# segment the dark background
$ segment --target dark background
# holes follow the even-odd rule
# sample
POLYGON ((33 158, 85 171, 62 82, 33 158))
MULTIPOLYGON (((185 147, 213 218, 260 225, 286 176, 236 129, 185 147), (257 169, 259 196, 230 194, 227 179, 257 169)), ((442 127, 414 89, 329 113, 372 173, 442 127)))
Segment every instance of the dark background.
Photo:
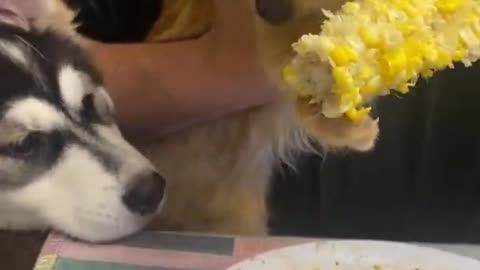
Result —
MULTIPOLYGON (((276 234, 333 237, 368 238, 409 241, 454 242, 480 242, 480 131, 480 67, 466 69, 460 66, 453 70, 446 71, 427 82, 422 81, 408 96, 391 96, 383 98, 375 105, 375 110, 381 117, 381 136, 375 151, 365 154, 346 153, 323 156, 304 156, 299 160, 297 173, 286 168, 277 175, 270 202, 273 213, 271 225, 276 234)), ((80 19, 83 24, 79 31, 101 40, 120 42, 141 40, 155 20, 161 14, 159 0, 132 1, 128 0, 67 0, 72 6, 81 7, 80 19)))

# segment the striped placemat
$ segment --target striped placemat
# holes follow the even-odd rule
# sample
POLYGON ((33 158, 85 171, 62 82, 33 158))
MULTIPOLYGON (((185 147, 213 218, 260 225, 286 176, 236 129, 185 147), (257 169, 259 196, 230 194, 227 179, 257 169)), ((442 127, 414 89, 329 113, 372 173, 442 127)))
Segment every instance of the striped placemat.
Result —
POLYGON ((310 242, 313 240, 297 238, 243 238, 222 236, 192 235, 147 231, 117 243, 105 245, 94 245, 72 240, 56 233, 49 235, 39 256, 34 270, 174 270, 223 270, 245 259, 273 249, 310 242))

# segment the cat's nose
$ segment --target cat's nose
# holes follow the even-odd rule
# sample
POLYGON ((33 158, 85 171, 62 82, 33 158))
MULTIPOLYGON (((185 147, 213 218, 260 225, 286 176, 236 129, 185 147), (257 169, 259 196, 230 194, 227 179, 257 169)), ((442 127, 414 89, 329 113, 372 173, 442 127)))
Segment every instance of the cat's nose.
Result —
POLYGON ((292 0, 255 0, 257 14, 265 21, 273 25, 279 25, 289 20, 293 15, 293 5, 292 0))

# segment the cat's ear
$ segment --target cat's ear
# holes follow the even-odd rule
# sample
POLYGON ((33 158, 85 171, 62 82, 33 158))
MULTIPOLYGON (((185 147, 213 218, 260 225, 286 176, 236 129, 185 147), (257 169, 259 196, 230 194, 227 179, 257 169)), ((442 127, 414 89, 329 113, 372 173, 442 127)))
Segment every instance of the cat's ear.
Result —
POLYGON ((64 34, 74 34, 75 26, 73 22, 75 14, 72 10, 68 8, 62 0, 0 0, 0 22, 8 23, 29 30, 33 29, 40 30, 51 29, 56 31, 60 31, 64 34))

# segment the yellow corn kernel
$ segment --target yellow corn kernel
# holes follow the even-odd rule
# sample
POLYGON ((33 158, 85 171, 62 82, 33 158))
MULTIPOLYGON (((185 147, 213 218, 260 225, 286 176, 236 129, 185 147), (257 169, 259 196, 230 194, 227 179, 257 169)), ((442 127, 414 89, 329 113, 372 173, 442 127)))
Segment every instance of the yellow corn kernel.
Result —
POLYGON ((425 79, 428 79, 432 77, 434 73, 434 71, 430 69, 426 69, 428 70, 425 70, 421 72, 421 76, 425 79))
POLYGON ((381 15, 385 15, 388 13, 389 9, 382 0, 366 0, 367 4, 378 14, 381 15))
POLYGON ((477 15, 474 13, 472 12, 470 13, 466 16, 465 21, 467 23, 474 23, 478 21, 479 19, 477 15))
POLYGON ((415 85, 409 82, 404 83, 400 84, 399 88, 396 90, 402 94, 407 94, 409 91, 410 87, 414 86, 415 85))
POLYGON ((457 50, 456 50, 454 55, 453 56, 453 60, 457 62, 460 61, 462 61, 465 57, 467 53, 467 50, 464 48, 457 48, 457 50))
POLYGON ((360 93, 364 95, 370 95, 375 93, 380 89, 381 85, 381 80, 379 77, 375 77, 370 80, 360 89, 360 93))
POLYGON ((343 66, 349 64, 349 63, 358 59, 358 54, 351 47, 347 46, 339 46, 334 48, 333 48, 330 53, 330 57, 334 63, 338 66, 343 66))
POLYGON ((355 109, 357 108, 352 108, 350 109, 345 113, 347 117, 351 120, 355 122, 357 122, 361 120, 371 111, 371 107, 365 107, 367 108, 355 109))
POLYGON ((377 37, 371 34, 371 32, 365 27, 360 27, 359 31, 359 35, 366 47, 370 48, 377 47, 380 43, 380 39, 377 37))
POLYGON ((363 80, 367 80, 375 76, 376 75, 374 71, 371 67, 366 66, 362 66, 357 76, 359 79, 363 80))
POLYGON ((337 67, 333 68, 332 73, 334 79, 339 88, 340 92, 339 93, 351 92, 351 89, 355 88, 354 87, 354 82, 353 78, 346 68, 342 67, 337 67))
POLYGON ((452 56, 447 52, 443 50, 440 49, 438 52, 438 56, 437 63, 439 67, 440 68, 444 68, 446 67, 453 62, 453 56, 452 56))
POLYGON ((405 12, 408 16, 412 18, 416 17, 420 15, 420 11, 414 7, 410 1, 400 0, 395 1, 395 3, 398 7, 401 10, 405 12))
POLYGON ((423 57, 421 53, 424 49, 425 45, 418 41, 410 38, 405 40, 405 45, 404 43, 405 51, 408 59, 408 64, 409 68, 415 71, 421 69, 424 63, 423 57))
POLYGON ((454 12, 459 9, 459 8, 465 4, 465 0, 438 0, 437 3, 437 7, 440 13, 444 14, 448 14, 454 12))
POLYGON ((342 8, 345 13, 348 14, 354 14, 359 11, 360 7, 360 5, 358 3, 354 2, 348 2, 344 4, 342 8))
POLYGON ((404 23, 399 25, 399 29, 404 35, 408 35, 414 33, 416 30, 417 32, 417 26, 413 24, 404 23))
POLYGON ((407 56, 405 50, 402 48, 400 48, 395 50, 386 52, 379 60, 379 65, 385 78, 390 79, 394 78, 403 70, 407 67, 407 56))

